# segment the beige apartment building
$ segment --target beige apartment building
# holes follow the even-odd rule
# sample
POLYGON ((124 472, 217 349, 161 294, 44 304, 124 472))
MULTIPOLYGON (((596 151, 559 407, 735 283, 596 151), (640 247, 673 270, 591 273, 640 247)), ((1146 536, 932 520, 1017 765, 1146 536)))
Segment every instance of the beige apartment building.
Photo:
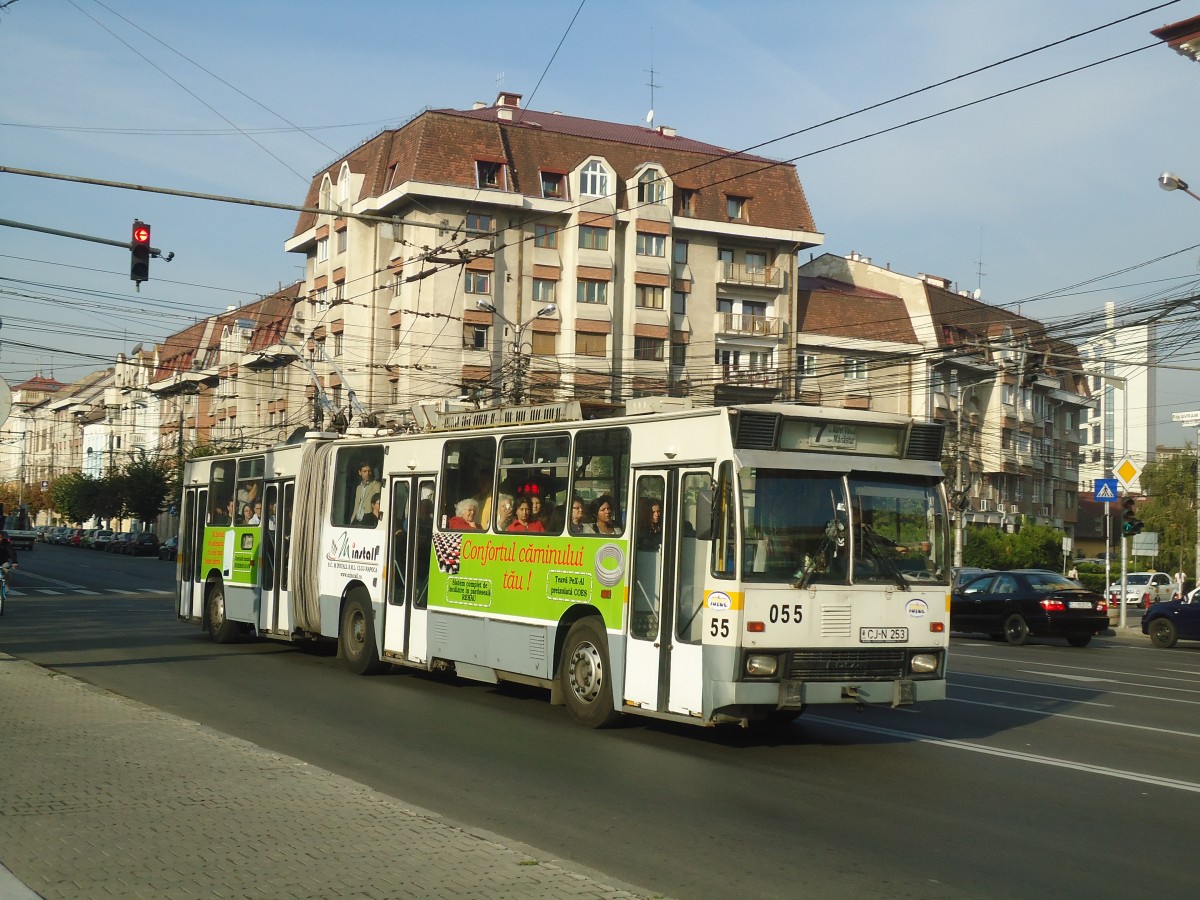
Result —
POLYGON ((306 255, 305 295, 292 324, 319 377, 330 391, 355 389, 357 400, 384 422, 403 423, 411 403, 430 398, 460 398, 485 404, 575 397, 614 404, 639 395, 671 393, 710 401, 771 399, 790 396, 797 251, 821 243, 794 166, 680 137, 671 129, 630 126, 520 108, 520 94, 503 92, 492 106, 426 111, 401 127, 382 132, 315 176, 305 204, 324 212, 303 214, 285 249, 306 255))

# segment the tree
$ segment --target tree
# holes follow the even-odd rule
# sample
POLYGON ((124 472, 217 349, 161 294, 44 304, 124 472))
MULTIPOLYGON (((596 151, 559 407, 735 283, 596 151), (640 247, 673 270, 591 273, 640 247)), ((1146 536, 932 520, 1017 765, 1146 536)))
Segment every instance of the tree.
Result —
POLYGON ((1197 456, 1192 451, 1147 464, 1140 477, 1141 485, 1147 497, 1137 508, 1137 515, 1145 524, 1145 531, 1157 533, 1159 551, 1154 564, 1161 570, 1191 572, 1195 567, 1196 517, 1195 507, 1197 456))
POLYGON ((121 473, 121 488, 125 511, 144 523, 152 522, 165 507, 169 498, 175 493, 175 462, 173 458, 169 459, 149 456, 145 451, 141 451, 126 464, 121 473))
POLYGON ((56 478, 51 484, 48 493, 50 502, 59 515, 66 521, 79 524, 95 514, 98 489, 95 479, 78 472, 73 472, 56 478))
POLYGON ((1018 532, 1011 534, 992 527, 976 525, 968 526, 964 551, 964 565, 976 567, 1000 569, 1039 568, 1061 571, 1063 561, 1062 548, 1063 532, 1051 526, 1034 524, 1023 524, 1018 532))

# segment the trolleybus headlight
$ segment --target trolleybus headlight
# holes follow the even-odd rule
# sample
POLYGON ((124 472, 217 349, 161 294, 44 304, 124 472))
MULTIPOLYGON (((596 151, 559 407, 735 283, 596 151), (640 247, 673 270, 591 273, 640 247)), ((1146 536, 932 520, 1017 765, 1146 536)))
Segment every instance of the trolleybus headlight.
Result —
POLYGON ((936 655, 923 653, 913 655, 910 662, 911 671, 915 674, 932 673, 936 672, 938 667, 938 661, 936 655))
POLYGON ((778 661, 775 656, 765 655, 750 655, 746 661, 746 671, 748 675, 756 677, 770 677, 776 674, 778 667, 778 661))

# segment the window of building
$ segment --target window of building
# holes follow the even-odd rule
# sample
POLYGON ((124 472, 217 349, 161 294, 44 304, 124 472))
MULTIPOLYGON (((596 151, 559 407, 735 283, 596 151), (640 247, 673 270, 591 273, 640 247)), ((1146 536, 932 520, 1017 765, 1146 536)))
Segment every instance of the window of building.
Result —
POLYGON ((463 330, 463 349, 478 350, 486 350, 488 347, 488 326, 466 324, 463 330))
POLYGON ((686 217, 690 217, 695 215, 696 198, 696 191, 689 189, 677 189, 676 193, 677 201, 677 214, 686 217))
POLYGON ((342 332, 333 333, 333 355, 336 357, 340 357, 344 351, 344 335, 342 332))
POLYGON ((1008 384, 1004 384, 1002 387, 1002 403, 1009 406, 1013 405, 1015 396, 1015 386, 1008 384))
POLYGON ((473 272, 467 271, 464 278, 465 292, 469 294, 490 294, 490 273, 482 272, 473 272))
POLYGON ((396 325, 391 328, 391 349, 394 350, 398 349, 401 345, 401 325, 396 325))
POLYGON ((665 288, 659 286, 637 285, 636 290, 636 305, 641 308, 662 309, 664 305, 665 288))
POLYGON ((344 282, 335 282, 333 289, 332 304, 339 304, 345 302, 345 286, 344 282))
POLYGON ((605 196, 608 192, 608 175, 602 163, 598 160, 593 160, 582 169, 580 175, 580 196, 605 196))
POLYGON ((575 353, 580 356, 605 357, 607 350, 607 335, 577 332, 576 339, 575 353))
POLYGON ((639 232, 636 236, 636 254, 642 256, 665 257, 666 239, 664 235, 651 234, 639 232))
POLYGON ((845 380, 864 380, 867 376, 867 365, 865 359, 857 358, 846 358, 843 363, 843 371, 845 380))
POLYGON ((745 269, 747 273, 754 274, 761 274, 765 273, 767 264, 767 253, 748 251, 745 255, 745 269))
POLYGON ((583 225, 578 228, 579 238, 579 247, 583 249, 608 250, 609 228, 583 225))
POLYGON ((495 221, 493 217, 487 215, 473 214, 466 215, 465 228, 468 235, 490 235, 495 229, 495 221))
POLYGON ((687 302, 688 294, 684 292, 674 292, 672 296, 672 313, 679 315, 686 315, 687 311, 687 302))
POLYGON ((555 226, 540 224, 535 224, 534 229, 534 247, 547 248, 553 249, 557 247, 557 236, 558 230, 555 226))
POLYGON ((499 189, 503 187, 503 164, 489 161, 477 161, 477 183, 480 188, 494 188, 499 189))
POLYGON ((732 367, 737 368, 740 364, 740 351, 734 350, 719 349, 715 351, 715 363, 726 368, 732 367))
POLYGON ((607 281, 581 280, 577 284, 577 303, 607 303, 607 281))
POLYGON ((403 281, 403 276, 397 275, 393 281, 392 290, 393 296, 400 297, 403 281))
POLYGON ((746 198, 729 195, 727 198, 727 214, 730 219, 743 219, 745 216, 746 202, 746 198))
POLYGON ((316 250, 316 258, 317 262, 323 262, 329 260, 329 241, 326 237, 317 241, 316 250))
POLYGON ((313 302, 317 308, 324 308, 328 306, 328 293, 326 288, 319 288, 314 291, 313 298, 313 302))
POLYGON ((661 174, 656 170, 651 169, 644 172, 638 179, 638 202, 644 204, 659 204, 664 201, 665 193, 665 183, 661 174))
POLYGON ((556 354, 556 334, 549 332, 533 332, 531 339, 531 351, 533 355, 546 356, 552 356, 556 354))
POLYGON ((541 304, 556 303, 556 290, 557 282, 553 280, 533 278, 533 299, 536 304, 541 304))
POLYGON ((1098 424, 1094 424, 1091 429, 1091 436, 1090 443, 1095 444, 1101 444, 1101 426, 1098 424))
POLYGON ((634 359, 641 360, 660 361, 664 359, 665 341, 661 339, 634 336, 634 359))
POLYGON ((688 344, 676 343, 671 345, 671 349, 670 353, 672 366, 682 368, 686 366, 688 344))
POLYGON ((565 177, 560 173, 555 173, 542 171, 541 176, 542 196, 548 198, 563 199, 565 196, 565 177))
POLYGON ((732 277, 734 256, 733 250, 725 248, 718 248, 718 277, 728 278, 732 277))
POLYGON ((344 228, 336 232, 336 242, 337 240, 336 252, 340 254, 345 253, 347 249, 348 237, 348 230, 344 228))
POLYGON ((688 260, 689 242, 685 240, 675 239, 673 242, 673 262, 680 264, 686 264, 688 260))
POLYGON ((816 354, 800 354, 798 358, 797 369, 797 373, 802 376, 814 376, 816 373, 816 354))

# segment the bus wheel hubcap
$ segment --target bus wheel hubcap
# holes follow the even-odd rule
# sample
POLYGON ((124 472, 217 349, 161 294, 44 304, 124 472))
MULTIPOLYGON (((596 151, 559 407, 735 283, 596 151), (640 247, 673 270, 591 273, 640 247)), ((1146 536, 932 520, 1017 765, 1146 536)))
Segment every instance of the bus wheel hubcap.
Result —
POLYGON ((571 660, 571 686, 578 699, 587 703, 593 702, 599 695, 603 681, 603 667, 602 658, 597 648, 588 642, 576 647, 571 660))

